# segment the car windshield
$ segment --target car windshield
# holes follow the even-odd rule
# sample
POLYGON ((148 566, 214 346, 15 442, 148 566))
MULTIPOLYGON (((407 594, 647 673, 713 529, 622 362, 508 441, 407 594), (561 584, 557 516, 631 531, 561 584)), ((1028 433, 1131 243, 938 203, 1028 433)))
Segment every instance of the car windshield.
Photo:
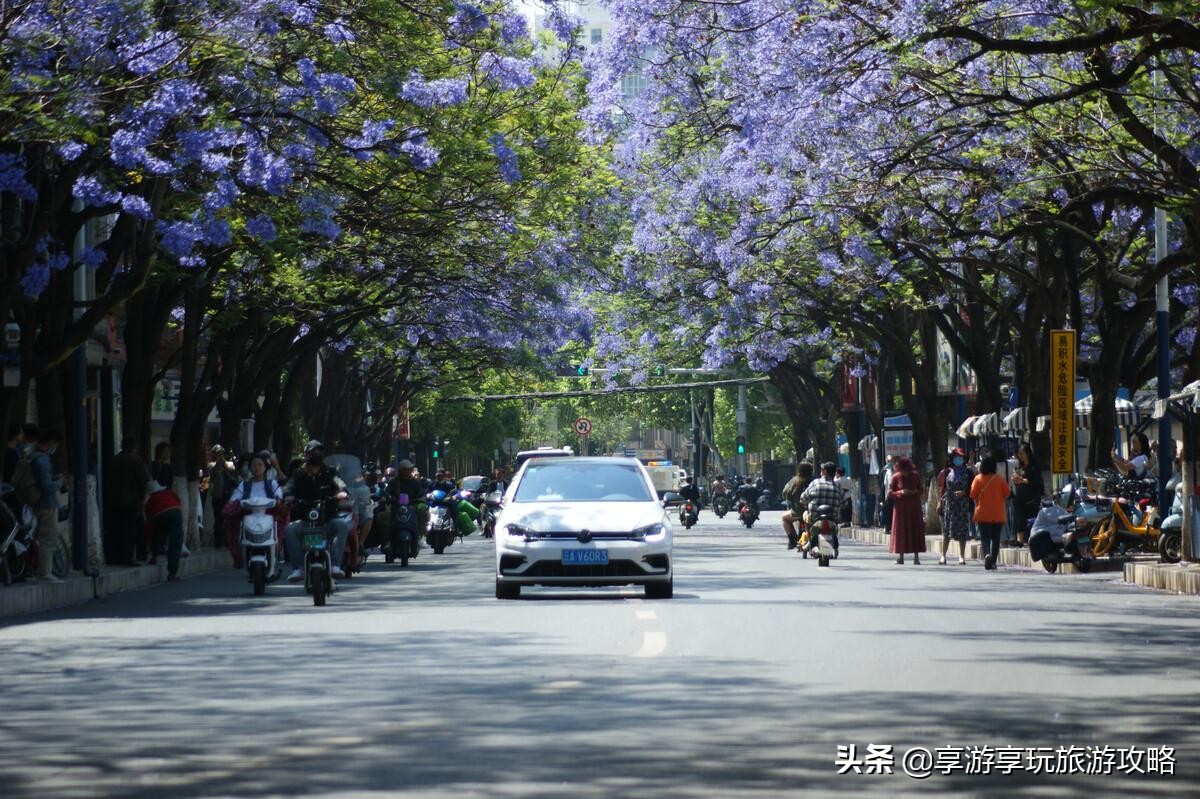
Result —
POLYGON ((514 495, 514 502, 560 502, 564 501, 625 502, 648 502, 655 500, 637 466, 626 463, 568 462, 540 462, 535 461, 528 464, 514 495))

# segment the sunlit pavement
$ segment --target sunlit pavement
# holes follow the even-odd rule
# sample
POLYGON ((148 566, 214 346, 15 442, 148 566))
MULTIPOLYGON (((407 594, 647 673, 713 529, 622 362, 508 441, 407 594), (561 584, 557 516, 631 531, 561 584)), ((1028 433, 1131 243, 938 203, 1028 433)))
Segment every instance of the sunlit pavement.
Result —
POLYGON ((6 672, 0 738, 0 794, 16 797, 335 796, 510 797, 774 797, 794 795, 1186 796, 1200 784, 1200 601, 1121 586, 1118 574, 1068 576, 937 563, 932 552, 917 566, 897 566, 883 548, 844 542, 841 558, 826 570, 785 550, 776 512, 749 531, 704 511, 699 527, 676 534, 675 599, 651 601, 632 588, 585 591, 529 590, 515 603, 493 599, 491 542, 473 537, 439 557, 425 550, 408 570, 375 559, 318 609, 298 586, 272 585, 266 597, 254 598, 243 573, 229 570, 119 596, 63 612, 8 621, 0 630, 6 672), (1030 773, 1023 764, 1009 774, 956 772, 920 780, 904 773, 903 756, 913 748, 975 747, 1062 747, 1173 748, 1173 775, 1030 773), (894 773, 861 773, 838 761, 838 746, 892 746, 894 773))

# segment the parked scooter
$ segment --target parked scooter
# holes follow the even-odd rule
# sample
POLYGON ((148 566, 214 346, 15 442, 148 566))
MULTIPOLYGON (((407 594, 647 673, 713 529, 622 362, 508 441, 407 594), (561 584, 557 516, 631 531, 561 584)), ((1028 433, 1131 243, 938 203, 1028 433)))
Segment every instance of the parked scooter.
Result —
MULTIPOLYGON (((16 502, 14 487, 4 482, 0 487, 0 582, 7 586, 16 581, 30 578, 36 573, 38 561, 37 524, 36 516, 31 507, 16 502), (19 512, 14 512, 13 507, 19 508, 19 512)), ((58 546, 52 560, 51 573, 59 579, 64 579, 69 571, 66 542, 60 535, 58 546)))
POLYGON ((304 549, 303 564, 305 590, 313 595, 314 606, 325 606, 327 596, 336 589, 332 575, 332 560, 329 550, 333 540, 333 533, 326 529, 326 521, 324 511, 325 501, 319 501, 315 503, 297 503, 301 523, 300 538, 304 549))
POLYGON ((1081 522, 1074 511, 1066 511, 1050 499, 1043 499, 1038 515, 1031 527, 1028 545, 1031 558, 1036 562, 1040 561, 1047 572, 1055 573, 1061 563, 1071 563, 1082 573, 1089 572, 1095 560, 1092 550, 1091 529, 1086 522, 1081 522))
POLYGON ((1158 545, 1158 550, 1162 561, 1169 563, 1178 563, 1181 558, 1182 526, 1183 517, 1182 498, 1177 492, 1170 509, 1171 514, 1163 520, 1158 545))
POLYGON ((691 500, 686 500, 680 505, 679 512, 679 520, 685 529, 689 529, 697 523, 698 519, 698 509, 695 503, 691 500))
POLYGON ((267 583, 278 578, 277 567, 277 555, 278 543, 275 517, 269 512, 277 505, 274 498, 255 497, 242 500, 240 504, 245 513, 242 518, 240 541, 242 549, 242 559, 245 564, 252 582, 255 595, 262 596, 265 592, 267 583))
POLYGON ((820 567, 828 567, 831 560, 837 558, 839 549, 837 510, 830 505, 821 505, 810 512, 810 522, 805 526, 799 545, 805 559, 811 554, 815 556, 820 567))

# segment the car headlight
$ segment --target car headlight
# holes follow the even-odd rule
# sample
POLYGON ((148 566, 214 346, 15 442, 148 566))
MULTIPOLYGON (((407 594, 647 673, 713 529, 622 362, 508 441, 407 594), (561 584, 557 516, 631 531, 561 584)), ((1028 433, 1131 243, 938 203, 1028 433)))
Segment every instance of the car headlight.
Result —
POLYGON ((536 533, 530 528, 517 524, 513 523, 506 525, 506 530, 510 536, 518 537, 522 537, 529 541, 536 533))
POLYGON ((663 536, 666 532, 666 526, 660 522, 634 529, 631 535, 636 538, 650 538, 663 536))

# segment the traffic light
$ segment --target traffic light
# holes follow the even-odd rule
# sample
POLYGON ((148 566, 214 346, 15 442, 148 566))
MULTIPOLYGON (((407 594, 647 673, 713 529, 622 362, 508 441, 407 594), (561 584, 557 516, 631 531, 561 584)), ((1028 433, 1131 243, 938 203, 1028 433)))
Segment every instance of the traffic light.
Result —
POLYGON ((746 441, 745 436, 738 435, 737 440, 737 455, 744 455, 746 452, 746 441))
POLYGON ((438 460, 441 456, 441 445, 439 441, 435 440, 433 443, 432 455, 433 459, 438 460))
POLYGON ((555 371, 555 375, 559 377, 587 377, 590 373, 590 368, 582 364, 572 364, 568 365, 558 366, 555 371))
POLYGON ((653 375, 656 377, 661 377, 665 375, 666 371, 665 367, 661 365, 657 365, 653 367, 653 375))
POLYGON ((590 371, 588 366, 582 365, 577 365, 574 367, 575 375, 581 377, 588 376, 590 371))

